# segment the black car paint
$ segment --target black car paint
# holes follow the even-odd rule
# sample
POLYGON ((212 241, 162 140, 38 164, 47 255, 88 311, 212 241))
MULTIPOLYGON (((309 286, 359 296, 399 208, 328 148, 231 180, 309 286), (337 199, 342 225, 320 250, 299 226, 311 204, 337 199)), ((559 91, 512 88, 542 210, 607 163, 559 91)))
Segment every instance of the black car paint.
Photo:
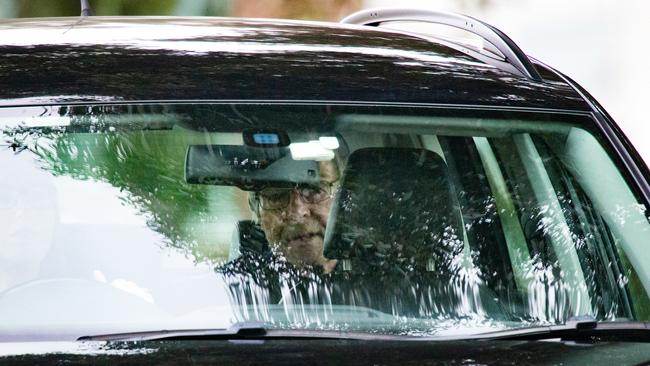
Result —
MULTIPOLYGON (((78 102, 156 100, 293 100, 395 102, 475 105, 530 108, 548 108, 585 111, 589 108, 568 85, 556 82, 538 82, 519 77, 477 61, 454 49, 411 36, 368 28, 292 22, 251 21, 203 18, 157 19, 153 24, 171 26, 186 30, 191 36, 178 36, 162 33, 155 36, 139 35, 113 42, 102 42, 99 35, 124 32, 132 28, 151 26, 152 21, 123 18, 65 18, 43 22, 48 35, 61 34, 60 40, 48 43, 43 31, 33 33, 33 39, 0 45, 0 106, 78 102)), ((11 22, 0 29, 13 27, 11 22)))
POLYGON ((238 365, 293 365, 297 364, 320 365, 608 365, 635 365, 650 361, 650 343, 597 343, 485 341, 457 341, 451 342, 429 341, 374 341, 309 339, 305 340, 288 339, 268 340, 252 340, 212 341, 205 340, 140 342, 84 343, 79 352, 32 354, 0 357, 0 363, 18 365, 52 364, 135 365, 145 364, 238 365))

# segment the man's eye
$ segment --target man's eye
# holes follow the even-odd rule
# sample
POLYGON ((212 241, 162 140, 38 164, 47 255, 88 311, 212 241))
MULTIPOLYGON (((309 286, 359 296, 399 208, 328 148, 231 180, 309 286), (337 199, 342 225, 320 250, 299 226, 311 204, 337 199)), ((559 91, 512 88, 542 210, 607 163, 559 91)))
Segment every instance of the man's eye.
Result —
POLYGON ((269 191, 271 192, 266 192, 262 193, 262 198, 269 202, 278 202, 286 200, 289 193, 288 191, 269 191))
POLYGON ((305 188, 301 190, 301 194, 307 201, 312 202, 318 202, 323 200, 328 197, 328 193, 326 189, 324 188, 305 188))
POLYGON ((280 201, 286 198, 287 193, 285 192, 275 192, 277 193, 264 194, 263 197, 268 200, 271 201, 280 201))

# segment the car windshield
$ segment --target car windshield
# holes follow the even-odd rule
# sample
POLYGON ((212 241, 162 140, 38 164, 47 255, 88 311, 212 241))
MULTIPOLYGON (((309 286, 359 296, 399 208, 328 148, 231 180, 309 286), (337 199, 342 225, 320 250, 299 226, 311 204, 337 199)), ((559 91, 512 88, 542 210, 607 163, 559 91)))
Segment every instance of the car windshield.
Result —
POLYGON ((588 115, 453 109, 418 106, 270 104, 138 104, 13 107, 0 109, 0 222, 0 337, 44 335, 73 339, 85 335, 172 329, 226 329, 238 323, 258 322, 269 328, 327 330, 434 336, 472 334, 503 329, 559 324, 585 316, 601 321, 650 320, 650 253, 647 249, 650 231, 646 208, 638 192, 588 115))

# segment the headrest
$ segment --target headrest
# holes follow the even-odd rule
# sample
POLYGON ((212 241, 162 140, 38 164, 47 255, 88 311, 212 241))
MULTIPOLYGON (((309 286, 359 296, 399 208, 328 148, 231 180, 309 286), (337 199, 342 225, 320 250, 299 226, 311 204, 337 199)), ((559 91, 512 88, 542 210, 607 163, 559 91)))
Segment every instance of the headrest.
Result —
POLYGON ((249 252, 254 253, 264 253, 269 251, 269 245, 264 232, 258 224, 250 220, 242 220, 238 222, 233 234, 230 247, 228 260, 231 261, 237 258, 242 254, 249 252))
POLYGON ((349 157, 341 178, 341 185, 331 210, 325 235, 324 254, 326 258, 351 260, 355 271, 396 271, 412 270, 418 267, 431 271, 449 264, 454 256, 462 250, 460 210, 451 192, 446 164, 440 156, 428 150, 412 148, 364 148, 353 152, 349 157))

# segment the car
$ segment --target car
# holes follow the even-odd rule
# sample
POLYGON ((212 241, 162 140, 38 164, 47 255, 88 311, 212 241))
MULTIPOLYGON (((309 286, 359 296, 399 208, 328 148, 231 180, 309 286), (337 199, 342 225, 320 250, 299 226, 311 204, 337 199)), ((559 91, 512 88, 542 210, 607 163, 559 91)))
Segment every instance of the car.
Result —
POLYGON ((650 361, 650 265, 649 178, 648 169, 615 122, 587 92, 568 77, 524 53, 509 37, 485 22, 460 14, 410 9, 368 9, 348 16, 339 23, 285 20, 196 17, 91 17, 85 7, 81 17, 14 19, 0 21, 0 223, 0 363, 52 363, 431 364, 638 364, 650 361), (385 27, 404 21, 449 26, 482 38, 484 47, 453 37, 385 27))

